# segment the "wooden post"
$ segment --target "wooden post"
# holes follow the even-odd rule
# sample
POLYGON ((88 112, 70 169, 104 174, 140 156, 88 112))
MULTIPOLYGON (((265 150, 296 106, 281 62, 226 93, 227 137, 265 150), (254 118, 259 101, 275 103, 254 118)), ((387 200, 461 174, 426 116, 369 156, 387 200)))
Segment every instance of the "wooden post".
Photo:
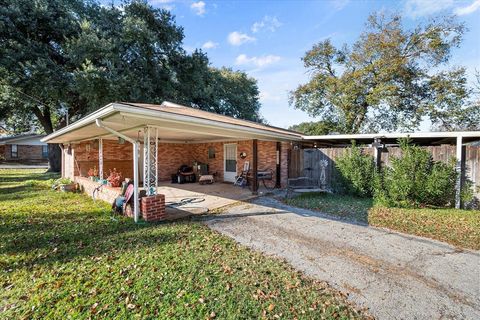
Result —
POLYGON ((252 194, 254 194, 254 195, 258 194, 258 152, 257 139, 253 139, 252 142, 252 148, 253 156, 252 154, 253 159, 252 164, 252 173, 253 177, 252 182, 253 183, 252 188, 252 194))
POLYGON ((383 147, 382 146, 381 140, 377 138, 375 138, 373 143, 372 146, 374 149, 374 154, 375 168, 378 172, 380 170, 381 166, 381 155, 383 147))
POLYGON ((456 163, 457 177, 456 186, 455 207, 457 209, 461 209, 462 205, 461 200, 461 194, 463 178, 463 147, 462 145, 463 141, 462 136, 457 136, 456 147, 456 163))
POLYGON ((281 142, 277 142, 276 145, 276 173, 275 188, 281 188, 281 142))

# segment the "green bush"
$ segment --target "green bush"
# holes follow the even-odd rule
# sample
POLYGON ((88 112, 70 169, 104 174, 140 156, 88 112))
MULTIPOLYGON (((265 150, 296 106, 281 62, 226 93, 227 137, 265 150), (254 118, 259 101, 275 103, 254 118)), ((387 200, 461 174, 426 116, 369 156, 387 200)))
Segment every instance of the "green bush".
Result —
POLYGON ((352 142, 352 147, 336 160, 336 167, 339 173, 339 179, 340 183, 335 188, 337 192, 363 197, 371 197, 373 194, 373 185, 375 173, 375 169, 374 158, 370 155, 362 153, 361 149, 356 146, 354 142, 352 142))
POLYGON ((410 145, 408 139, 404 139, 399 141, 402 152, 402 157, 392 157, 390 167, 382 169, 381 176, 377 178, 374 184, 374 194, 375 202, 382 205, 398 207, 438 206, 440 207, 453 205, 455 196, 455 184, 457 175, 454 163, 447 164, 433 161, 432 156, 428 150, 417 146, 410 145))

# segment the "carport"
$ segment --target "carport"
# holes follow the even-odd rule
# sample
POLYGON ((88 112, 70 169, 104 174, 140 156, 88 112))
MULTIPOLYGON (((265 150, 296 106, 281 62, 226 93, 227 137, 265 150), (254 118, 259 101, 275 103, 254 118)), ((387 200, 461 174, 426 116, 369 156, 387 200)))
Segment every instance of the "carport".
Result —
POLYGON ((132 156, 131 164, 134 187, 134 217, 136 222, 139 217, 139 181, 143 181, 143 187, 149 197, 158 194, 159 181, 166 178, 165 164, 172 157, 188 149, 193 153, 197 150, 202 150, 200 157, 204 155, 202 146, 221 143, 225 151, 217 157, 222 159, 224 169, 215 161, 221 179, 227 181, 227 174, 236 174, 243 163, 249 161, 253 179, 252 193, 257 194, 257 174, 259 166, 267 163, 275 174, 275 186, 279 187, 287 177, 287 150, 294 144, 301 141, 302 137, 299 133, 195 109, 168 102, 158 105, 120 102, 109 104, 78 121, 45 137, 42 141, 50 143, 58 143, 62 148, 62 177, 74 177, 81 174, 83 169, 74 155, 84 153, 91 155, 93 141, 93 149, 98 149, 98 153, 95 157, 87 156, 89 161, 98 159, 98 175, 102 180, 105 176, 104 155, 114 156, 117 151, 118 157, 131 152, 132 156), (159 144, 167 149, 159 155, 159 144), (130 151, 125 148, 125 142, 131 144, 130 151), (237 146, 226 151, 226 145, 237 146))

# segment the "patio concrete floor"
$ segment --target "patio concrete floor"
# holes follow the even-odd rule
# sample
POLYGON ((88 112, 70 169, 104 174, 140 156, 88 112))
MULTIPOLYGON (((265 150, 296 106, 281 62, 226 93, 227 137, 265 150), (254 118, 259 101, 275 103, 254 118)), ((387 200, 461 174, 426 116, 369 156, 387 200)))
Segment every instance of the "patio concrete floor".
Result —
MULTIPOLYGON (((226 206, 232 205, 238 202, 247 200, 257 197, 252 194, 251 189, 238 187, 230 183, 216 182, 212 184, 201 185, 197 183, 174 184, 169 182, 162 182, 158 188, 158 193, 165 195, 167 219, 177 219, 196 214, 204 214, 226 206)), ((265 193, 266 189, 260 188, 259 194, 265 193)))

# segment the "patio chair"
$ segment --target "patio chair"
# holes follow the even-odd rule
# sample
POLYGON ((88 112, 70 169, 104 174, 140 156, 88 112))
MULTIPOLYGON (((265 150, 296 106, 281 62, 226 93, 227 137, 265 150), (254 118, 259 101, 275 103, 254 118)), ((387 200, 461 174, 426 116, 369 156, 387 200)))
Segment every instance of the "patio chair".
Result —
POLYGON ((243 187, 247 185, 247 178, 250 168, 249 161, 245 161, 244 164, 243 169, 239 175, 237 177, 234 183, 234 185, 241 186, 243 187))
MULTIPOLYGON (((115 200, 112 205, 112 209, 116 212, 121 214, 125 213, 127 209, 127 205, 131 205, 133 204, 134 196, 133 198, 134 192, 134 188, 133 183, 128 183, 124 191, 123 195, 118 196, 115 200)), ((146 195, 146 190, 140 190, 139 193, 139 200, 143 197, 147 196, 146 195)))

